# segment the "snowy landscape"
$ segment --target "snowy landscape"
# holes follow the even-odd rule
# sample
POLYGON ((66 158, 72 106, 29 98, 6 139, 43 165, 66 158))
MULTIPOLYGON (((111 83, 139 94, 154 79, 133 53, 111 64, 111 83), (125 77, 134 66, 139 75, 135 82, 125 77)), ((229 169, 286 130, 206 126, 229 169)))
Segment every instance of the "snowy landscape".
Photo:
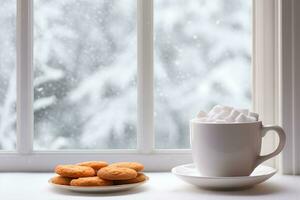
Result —
MULTIPOLYGON (((73 149, 136 149, 137 136, 137 53, 136 0, 121 1, 117 0, 34 0, 34 148, 38 150, 73 149)), ((189 119, 193 118, 199 110, 209 110, 214 104, 224 104, 237 107, 249 108, 251 103, 251 0, 155 0, 154 10, 155 46, 155 108, 154 112, 155 122, 155 147, 160 148, 189 148, 189 119)), ((16 6, 14 0, 1 0, 0 19, 0 149, 10 150, 15 148, 16 110, 15 33, 16 6)))
POLYGON ((16 137, 16 75, 16 13, 16 0, 1 0, 0 13, 0 149, 9 150, 15 149, 16 137))

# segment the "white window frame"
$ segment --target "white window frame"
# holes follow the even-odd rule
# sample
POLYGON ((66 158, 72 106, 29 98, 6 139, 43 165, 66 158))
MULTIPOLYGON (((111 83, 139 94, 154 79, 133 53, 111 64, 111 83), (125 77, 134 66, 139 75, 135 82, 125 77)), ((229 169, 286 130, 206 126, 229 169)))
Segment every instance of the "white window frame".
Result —
POLYGON ((300 117, 300 68, 299 70, 300 62, 300 23, 299 21, 300 15, 299 11, 300 7, 300 2, 297 0, 282 0, 281 4, 282 10, 281 17, 282 21, 281 44, 281 54, 282 56, 280 61, 281 67, 280 77, 281 81, 281 94, 282 98, 280 103, 281 109, 281 117, 280 121, 287 135, 287 144, 283 152, 281 164, 283 173, 296 175, 300 174, 300 125, 299 121, 300 117))
MULTIPOLYGON (((82 150, 78 151, 74 150, 50 151, 33 151, 33 86, 32 82, 33 78, 33 13, 33 0, 17 0, 17 111, 17 152, 10 152, 0 151, 0 158, 1 162, 0 171, 52 171, 54 166, 60 163, 75 163, 84 160, 93 160, 97 159, 106 160, 112 162, 123 160, 134 160, 144 163, 147 171, 167 171, 177 165, 192 162, 190 149, 159 150, 154 148, 154 119, 153 115, 154 101, 154 89, 153 42, 153 0, 137 0, 137 6, 138 70, 138 133, 137 137, 138 145, 136 150, 82 150)), ((260 113, 266 123, 276 123, 278 116, 278 101, 279 97, 277 84, 275 80, 278 73, 278 66, 276 58, 278 44, 274 45, 272 42, 277 41, 278 37, 276 30, 277 26, 277 21, 272 18, 273 14, 277 16, 278 5, 280 0, 253 0, 253 109, 260 113), (267 38, 267 34, 272 34, 268 42, 260 43, 267 38), (272 21, 271 27, 263 26, 272 21), (262 52, 264 56, 260 56, 262 52)), ((266 151, 271 151, 274 147, 274 136, 268 139, 266 151)), ((274 161, 269 164, 274 165, 274 161)))
MULTIPOLYGON (((280 112, 280 84, 279 80, 280 74, 280 59, 281 55, 280 48, 280 39, 281 19, 280 21, 281 0, 253 0, 253 41, 252 62, 253 71, 252 76, 253 88, 252 92, 253 96, 253 110, 260 114, 260 118, 263 122, 263 124, 279 124, 280 112)), ((264 154, 271 152, 276 148, 276 139, 274 134, 267 134, 264 138, 262 152, 264 154)), ((281 169, 279 157, 266 161, 265 164, 281 169)))

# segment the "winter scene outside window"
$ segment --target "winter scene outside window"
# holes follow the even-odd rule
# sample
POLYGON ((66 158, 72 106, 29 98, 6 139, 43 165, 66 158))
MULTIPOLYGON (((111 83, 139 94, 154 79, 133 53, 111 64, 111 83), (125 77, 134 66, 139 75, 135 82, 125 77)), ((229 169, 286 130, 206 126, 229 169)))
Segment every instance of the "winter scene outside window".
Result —
POLYGON ((136 147, 137 101, 136 76, 137 69, 136 34, 136 0, 68 0, 64 1, 58 0, 34 0, 34 137, 34 149, 112 149, 116 148, 129 149, 136 147))
POLYGON ((16 0, 1 0, 0 13, 0 149, 5 150, 11 150, 15 149, 16 141, 16 79, 16 0))
MULTIPOLYGON (((83 149, 135 149, 137 145, 137 11, 136 0, 33 0, 33 26, 34 36, 33 47, 34 55, 33 60, 34 78, 33 82, 34 98, 33 106, 34 112, 34 150, 83 149)), ((174 148, 178 149, 189 148, 189 119, 193 118, 199 110, 209 110, 214 104, 224 104, 238 107, 249 108, 251 104, 251 31, 252 0, 154 0, 154 90, 155 148, 162 149, 174 148)), ((15 148, 16 116, 16 73, 15 69, 16 55, 15 51, 16 19, 16 0, 2 0, 0 10, 0 96, 0 149, 10 150, 15 148)))
POLYGON ((204 110, 208 111, 211 107, 217 104, 222 104, 236 107, 249 108, 251 101, 251 6, 252 0, 155 0, 154 12, 155 30, 155 129, 156 136, 155 139, 156 148, 189 148, 189 119, 192 119, 200 110, 204 110))

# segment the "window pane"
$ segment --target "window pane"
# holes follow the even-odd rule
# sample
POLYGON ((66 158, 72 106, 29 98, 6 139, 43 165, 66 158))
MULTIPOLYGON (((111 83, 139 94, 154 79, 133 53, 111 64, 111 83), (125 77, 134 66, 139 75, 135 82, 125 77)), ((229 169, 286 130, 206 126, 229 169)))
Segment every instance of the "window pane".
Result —
POLYGON ((117 0, 34 0, 34 132, 34 149, 118 149, 122 148, 131 149, 136 147, 136 101, 137 97, 136 90, 136 11, 136 0, 121 1, 117 0))
POLYGON ((189 119, 193 118, 199 110, 209 110, 214 104, 223 104, 238 107, 249 108, 251 101, 251 13, 252 8, 251 0, 191 0, 187 1, 183 0, 155 0, 155 7, 155 106, 155 114, 156 148, 189 148, 189 119))
POLYGON ((0 150, 10 150, 15 149, 16 137, 16 75, 16 0, 1 0, 0 13, 0 150))

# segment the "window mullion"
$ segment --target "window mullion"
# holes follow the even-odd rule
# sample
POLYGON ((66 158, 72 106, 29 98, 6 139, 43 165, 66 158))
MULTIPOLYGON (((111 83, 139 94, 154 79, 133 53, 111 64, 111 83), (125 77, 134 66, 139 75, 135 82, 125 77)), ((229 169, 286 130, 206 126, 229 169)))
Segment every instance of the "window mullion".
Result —
POLYGON ((33 8, 32 0, 18 0, 17 3, 17 151, 22 154, 27 154, 32 152, 33 146, 33 112, 32 107, 33 101, 32 78, 32 64, 33 52, 32 48, 33 22, 33 16, 32 12, 33 8))
POLYGON ((148 153, 153 151, 154 137, 154 132, 153 103, 154 99, 153 72, 153 0, 137 0, 137 37, 138 73, 138 150, 143 153, 148 153))

